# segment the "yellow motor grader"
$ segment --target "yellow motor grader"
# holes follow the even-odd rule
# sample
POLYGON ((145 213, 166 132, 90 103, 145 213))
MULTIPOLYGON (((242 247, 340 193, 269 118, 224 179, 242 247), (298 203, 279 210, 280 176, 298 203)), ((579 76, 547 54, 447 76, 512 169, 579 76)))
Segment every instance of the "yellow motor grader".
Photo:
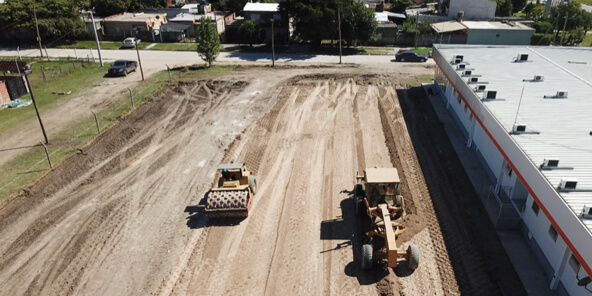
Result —
POLYGON ((405 216, 404 201, 399 188, 400 180, 396 168, 367 168, 362 175, 356 175, 357 181, 355 195, 356 212, 360 217, 363 231, 362 260, 362 269, 371 269, 375 261, 386 260, 388 267, 397 267, 400 259, 405 259, 409 268, 413 270, 418 267, 420 255, 419 246, 410 244, 406 251, 400 250, 397 244, 397 237, 406 230, 403 224, 405 216))
POLYGON ((205 212, 208 217, 213 218, 229 217, 242 218, 246 218, 250 211, 257 188, 256 177, 249 171, 248 171, 244 162, 239 162, 235 163, 222 164, 218 166, 218 188, 211 188, 207 194, 205 212))

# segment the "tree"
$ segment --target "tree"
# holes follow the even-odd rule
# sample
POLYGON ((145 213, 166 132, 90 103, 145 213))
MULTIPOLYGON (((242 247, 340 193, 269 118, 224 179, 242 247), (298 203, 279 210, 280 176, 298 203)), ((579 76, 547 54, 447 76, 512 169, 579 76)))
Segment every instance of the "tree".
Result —
POLYGON ((342 37, 348 41, 348 45, 350 44, 355 46, 359 43, 364 43, 376 38, 377 23, 376 23, 374 11, 364 6, 364 4, 360 1, 353 2, 351 7, 344 7, 345 15, 342 15, 342 37))
POLYGON ((93 10, 97 15, 106 16, 126 12, 133 12, 141 10, 147 8, 162 8, 167 7, 167 0, 81 0, 88 3, 88 8, 94 8, 93 10))
POLYGON ((571 2, 573 3, 564 4, 557 7, 553 7, 550 14, 549 18, 553 23, 558 22, 558 28, 563 29, 563 25, 565 24, 565 30, 571 30, 576 28, 578 23, 580 23, 580 18, 585 15, 585 11, 582 10, 580 4, 576 2, 571 2), (565 20, 567 16, 567 21, 565 20))
POLYGON ((94 8, 93 11, 98 15, 103 16, 107 16, 111 15, 125 12, 130 6, 132 0, 90 0, 89 8, 94 8))
POLYGON ((512 0, 512 5, 513 7, 512 12, 515 13, 520 11, 525 8, 525 7, 527 4, 527 0, 512 0))
POLYGON ((536 31, 536 33, 552 33, 553 31, 554 26, 550 22, 542 21, 534 24, 533 27, 536 31))
POLYGON ((497 4, 495 16, 505 17, 510 16, 513 10, 512 0, 497 0, 497 4))
MULTIPOLYGON (((243 15, 242 11, 245 5, 250 0, 219 0, 213 3, 216 6, 216 10, 229 11, 234 12, 238 15, 243 15)), ((265 3, 278 3, 274 0, 259 0, 256 2, 265 3)))
POLYGON ((258 41, 259 31, 259 22, 256 20, 247 20, 242 23, 239 28, 239 33, 244 40, 248 40, 247 41, 251 47, 253 43, 258 41))
POLYGON ((533 5, 531 10, 527 12, 525 7, 526 16, 534 20, 540 20, 543 16, 544 13, 545 15, 545 5, 533 5))
POLYGON ((14 38, 18 35, 21 29, 31 32, 35 32, 35 25, 34 14, 37 18, 37 22, 42 40, 49 41, 54 40, 67 35, 71 37, 79 37, 89 33, 80 17, 78 11, 80 1, 64 0, 8 0, 2 5, 0 5, 0 27, 2 31, 7 32, 6 36, 14 38))
POLYGON ((368 8, 360 6, 357 0, 286 0, 280 3, 280 11, 284 17, 290 17, 294 26, 294 35, 296 40, 309 41, 315 46, 319 46, 322 40, 333 40, 338 39, 338 9, 341 16, 341 22, 342 38, 352 42, 348 44, 367 41, 373 37, 376 33, 376 26, 374 17, 369 17, 372 11, 368 8))
POLYGON ((389 1, 391 5, 389 11, 397 13, 405 13, 405 11, 409 6, 413 5, 413 1, 411 0, 392 0, 390 1, 389 1))
POLYGON ((210 68, 212 64, 216 59, 219 53, 220 47, 220 40, 217 32, 216 27, 209 17, 201 18, 200 24, 196 28, 196 33, 197 51, 199 55, 208 65, 210 68))

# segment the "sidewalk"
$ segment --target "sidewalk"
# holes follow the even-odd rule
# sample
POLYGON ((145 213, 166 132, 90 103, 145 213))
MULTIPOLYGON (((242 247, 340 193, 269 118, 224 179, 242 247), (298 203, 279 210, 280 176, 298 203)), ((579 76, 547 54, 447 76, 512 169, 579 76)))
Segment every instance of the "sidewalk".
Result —
MULTIPOLYGON (((550 282, 539 262, 532 251, 523 235, 519 231, 503 230, 497 230, 497 234, 505 249, 528 294, 539 296, 553 296, 558 294, 549 288, 550 282)), ((496 185, 491 182, 476 156, 472 150, 466 146, 466 139, 461 132, 445 106, 438 92, 431 96, 427 92, 427 87, 434 87, 430 84, 423 84, 424 90, 429 99, 451 142, 477 194, 482 198, 483 188, 496 185)))

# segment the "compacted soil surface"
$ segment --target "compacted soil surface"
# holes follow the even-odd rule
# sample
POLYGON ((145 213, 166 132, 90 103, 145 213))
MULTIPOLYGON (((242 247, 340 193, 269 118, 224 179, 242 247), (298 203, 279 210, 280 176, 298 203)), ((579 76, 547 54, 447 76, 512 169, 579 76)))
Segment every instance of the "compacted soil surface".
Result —
POLYGON ((485 218, 475 194, 422 90, 405 85, 411 76, 433 73, 429 67, 410 65, 397 71, 374 72, 363 67, 239 67, 218 80, 173 83, 122 119, 120 123, 26 189, 0 205, 0 295, 463 295, 521 295, 525 292, 489 222, 485 218), (354 212, 353 195, 356 173, 373 166, 398 168, 407 212, 406 231, 397 240, 402 249, 412 242, 421 248, 419 268, 410 271, 403 260, 395 270, 378 264, 373 270, 363 271, 360 264, 360 228, 354 212), (210 220, 204 213, 204 196, 214 183, 218 163, 243 160, 257 176, 258 190, 249 217, 242 220, 210 220))

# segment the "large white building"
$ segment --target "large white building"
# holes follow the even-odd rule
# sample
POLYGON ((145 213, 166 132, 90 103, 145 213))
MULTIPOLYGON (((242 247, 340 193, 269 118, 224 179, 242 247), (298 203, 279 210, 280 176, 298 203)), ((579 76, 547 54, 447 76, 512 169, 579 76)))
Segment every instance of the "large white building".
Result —
POLYGON ((592 135, 592 50, 588 48, 508 46, 434 45, 433 58, 437 65, 434 81, 445 105, 466 137, 466 145, 472 149, 484 165, 492 182, 496 186, 490 191, 493 201, 485 207, 498 207, 494 218, 496 227, 520 229, 548 275, 550 287, 561 295, 591 295, 592 285, 589 278, 592 274, 592 135))

